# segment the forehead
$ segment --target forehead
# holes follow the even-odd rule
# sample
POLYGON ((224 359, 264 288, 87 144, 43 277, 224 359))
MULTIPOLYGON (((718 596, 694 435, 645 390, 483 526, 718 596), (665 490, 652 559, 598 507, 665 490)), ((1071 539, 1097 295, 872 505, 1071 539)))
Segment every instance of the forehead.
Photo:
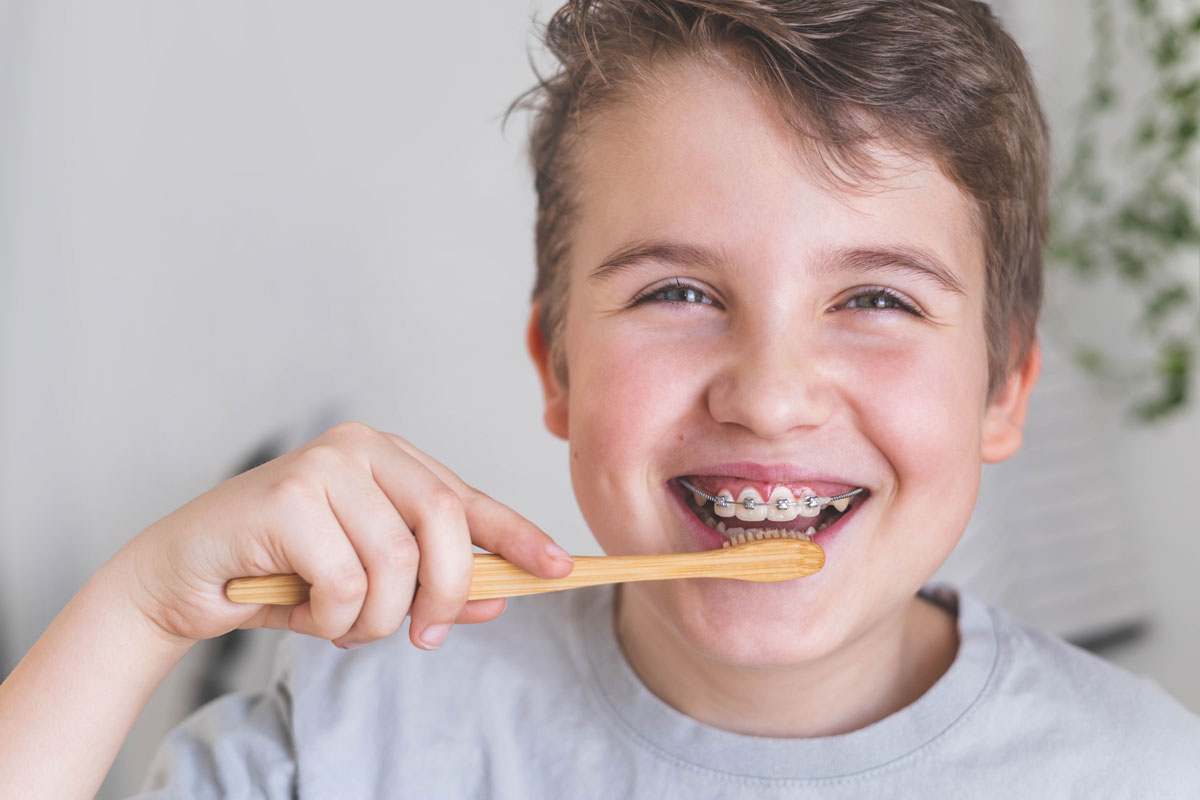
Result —
POLYGON ((864 152, 877 168, 868 176, 834 176, 775 109, 769 97, 728 69, 685 60, 661 67, 639 95, 592 112, 575 150, 579 210, 571 249, 574 272, 603 258, 614 246, 647 238, 665 238, 720 249, 736 261, 793 269, 816 262, 836 251, 867 247, 896 248, 924 252, 953 269, 970 294, 982 293, 983 247, 973 202, 932 163, 883 144, 868 145, 864 152))

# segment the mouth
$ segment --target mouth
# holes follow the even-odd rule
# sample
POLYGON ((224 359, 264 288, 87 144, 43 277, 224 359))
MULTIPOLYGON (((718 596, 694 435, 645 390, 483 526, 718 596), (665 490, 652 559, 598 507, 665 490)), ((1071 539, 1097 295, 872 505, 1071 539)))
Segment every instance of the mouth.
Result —
POLYGON ((691 475, 675 478, 668 483, 686 508, 711 533, 703 537, 707 546, 718 549, 727 540, 746 534, 759 534, 771 531, 781 531, 793 537, 809 540, 837 525, 856 511, 870 494, 864 487, 856 494, 827 502, 818 501, 852 492, 860 487, 844 484, 805 481, 767 483, 729 476, 691 475))

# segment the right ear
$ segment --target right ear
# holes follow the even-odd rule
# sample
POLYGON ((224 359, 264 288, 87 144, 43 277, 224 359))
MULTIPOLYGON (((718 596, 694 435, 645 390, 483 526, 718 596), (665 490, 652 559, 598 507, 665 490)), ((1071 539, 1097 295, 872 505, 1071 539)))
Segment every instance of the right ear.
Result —
POLYGON ((555 373, 549 347, 539 323, 540 304, 535 301, 532 307, 526 334, 526 342, 529 353, 539 374, 544 396, 544 423, 551 433, 565 440, 568 438, 568 391, 560 382, 555 373))

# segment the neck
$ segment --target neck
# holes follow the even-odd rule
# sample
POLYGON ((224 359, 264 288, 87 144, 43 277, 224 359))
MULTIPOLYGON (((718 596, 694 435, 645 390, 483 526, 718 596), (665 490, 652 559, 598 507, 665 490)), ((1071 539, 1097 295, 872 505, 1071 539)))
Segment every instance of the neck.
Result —
POLYGON ((917 596, 855 640, 818 660, 782 666, 751 666, 721 662, 702 654, 663 616, 651 608, 641 608, 638 595, 622 587, 618 590, 617 627, 620 643, 631 666, 648 689, 679 712, 716 728, 748 735, 789 738, 830 736, 850 732, 876 722, 916 701, 950 668, 958 648, 957 627, 952 616, 917 596))

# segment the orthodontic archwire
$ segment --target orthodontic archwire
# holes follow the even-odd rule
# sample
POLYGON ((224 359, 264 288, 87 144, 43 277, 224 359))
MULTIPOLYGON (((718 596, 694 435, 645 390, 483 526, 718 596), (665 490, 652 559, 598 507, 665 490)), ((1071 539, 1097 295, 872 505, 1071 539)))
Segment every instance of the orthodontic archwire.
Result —
POLYGON ((741 505, 748 510, 756 508, 760 502, 764 505, 772 505, 781 510, 787 510, 793 502, 797 505, 803 504, 810 508, 827 505, 835 501, 851 497, 863 492, 864 488, 860 487, 846 493, 828 497, 812 495, 807 495, 803 498, 790 501, 785 498, 781 498, 773 504, 767 500, 759 501, 749 498, 744 501, 738 501, 730 498, 714 496, 699 489, 683 478, 677 478, 678 482, 689 490, 723 508, 733 505, 741 505))

